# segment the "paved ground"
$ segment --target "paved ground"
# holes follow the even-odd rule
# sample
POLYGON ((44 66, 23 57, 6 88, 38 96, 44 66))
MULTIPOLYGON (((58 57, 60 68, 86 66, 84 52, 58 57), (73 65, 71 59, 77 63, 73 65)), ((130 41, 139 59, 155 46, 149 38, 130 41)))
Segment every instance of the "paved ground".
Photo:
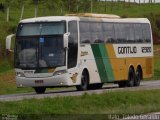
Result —
POLYGON ((0 101, 17 101, 27 99, 33 99, 31 98, 37 99, 50 98, 66 96, 79 96, 84 94, 85 93, 90 94, 97 93, 95 94, 100 94, 104 92, 114 91, 121 90, 131 91, 144 90, 142 89, 146 90, 155 89, 160 89, 160 80, 155 80, 157 81, 146 81, 141 83, 141 86, 137 87, 127 88, 118 88, 118 86, 114 84, 104 85, 105 86, 101 89, 97 90, 81 91, 76 91, 76 89, 74 87, 66 89, 59 90, 49 91, 44 94, 28 93, 17 94, 5 95, 0 95, 0 101))

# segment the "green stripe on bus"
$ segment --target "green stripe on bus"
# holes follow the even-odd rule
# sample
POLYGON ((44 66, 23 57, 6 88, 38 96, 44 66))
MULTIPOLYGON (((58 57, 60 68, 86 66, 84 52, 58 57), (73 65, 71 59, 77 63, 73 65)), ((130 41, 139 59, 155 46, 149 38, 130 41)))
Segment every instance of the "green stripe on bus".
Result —
POLYGON ((107 82, 106 79, 107 79, 105 67, 103 63, 102 54, 101 53, 100 46, 97 44, 93 44, 91 45, 94 56, 94 57, 96 61, 97 66, 101 81, 103 82, 107 82))
POLYGON ((102 82, 112 82, 114 79, 112 68, 110 62, 108 58, 108 53, 106 53, 106 49, 105 44, 93 44, 91 45, 92 49, 96 62, 100 77, 102 82))
POLYGON ((114 77, 112 67, 110 61, 110 59, 113 59, 109 57, 107 49, 105 45, 106 44, 103 44, 101 50, 102 48, 102 52, 104 57, 103 56, 104 59, 103 60, 106 71, 106 72, 108 79, 107 78, 108 82, 110 82, 114 81, 114 77))

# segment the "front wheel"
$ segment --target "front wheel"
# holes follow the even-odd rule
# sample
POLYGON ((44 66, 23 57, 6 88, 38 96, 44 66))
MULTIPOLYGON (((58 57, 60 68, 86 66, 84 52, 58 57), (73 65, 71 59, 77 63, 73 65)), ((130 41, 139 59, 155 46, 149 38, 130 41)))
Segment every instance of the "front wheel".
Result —
POLYGON ((76 86, 77 90, 80 91, 84 91, 88 89, 89 83, 89 75, 87 71, 85 69, 82 73, 81 78, 81 85, 76 86))
POLYGON ((89 89, 91 90, 100 89, 103 87, 103 83, 95 83, 97 84, 93 84, 89 85, 89 89))
POLYGON ((45 93, 46 88, 44 87, 35 87, 34 89, 37 94, 41 94, 45 93))

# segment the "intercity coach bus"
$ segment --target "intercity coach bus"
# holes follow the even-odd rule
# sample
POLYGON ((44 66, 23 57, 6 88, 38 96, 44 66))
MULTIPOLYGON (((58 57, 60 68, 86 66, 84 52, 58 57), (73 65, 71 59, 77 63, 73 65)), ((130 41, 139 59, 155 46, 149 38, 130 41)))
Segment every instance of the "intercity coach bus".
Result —
MULTIPOLYGON (((14 63, 16 74, 16 81, 17 87, 33 87, 37 93, 45 93, 46 88, 62 86, 76 86, 77 90, 97 89, 102 87, 103 83, 115 83, 119 85, 119 87, 131 87, 140 85, 140 81, 144 78, 148 78, 153 76, 153 44, 151 26, 149 20, 145 18, 121 18, 115 15, 91 14, 81 14, 75 15, 71 15, 63 16, 43 17, 27 19, 20 21, 15 37, 14 58, 14 63)), ((6 38, 6 47, 10 50, 12 34, 6 38)))

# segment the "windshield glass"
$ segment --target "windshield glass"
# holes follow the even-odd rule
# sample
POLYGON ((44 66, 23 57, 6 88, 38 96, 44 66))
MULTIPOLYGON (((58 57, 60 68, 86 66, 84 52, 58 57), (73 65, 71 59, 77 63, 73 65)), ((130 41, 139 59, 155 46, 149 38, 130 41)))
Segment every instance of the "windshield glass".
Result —
POLYGON ((65 65, 65 52, 63 46, 63 36, 53 36, 55 37, 50 37, 40 38, 39 41, 39 67, 50 67, 61 66, 65 65))
POLYGON ((62 29, 62 26, 59 27, 61 28, 57 28, 56 27, 57 31, 55 30, 55 26, 51 26, 55 23, 51 23, 49 26, 50 23, 43 23, 41 24, 45 25, 43 30, 42 28, 40 34, 39 32, 39 35, 35 26, 37 26, 37 23, 35 23, 36 25, 31 26, 31 24, 25 24, 25 28, 24 25, 22 28, 18 28, 19 33, 18 31, 16 38, 15 55, 15 67, 18 68, 27 69, 46 68, 51 68, 65 65, 65 51, 63 47, 63 35, 65 32, 64 25, 63 28, 64 29, 60 34, 60 29, 62 29), (33 31, 34 32, 29 32, 29 31, 33 31))
POLYGON ((38 63, 38 58, 37 54, 38 50, 38 40, 35 38, 31 38, 27 39, 23 38, 21 39, 17 39, 16 46, 16 54, 15 52, 16 56, 15 61, 16 66, 17 66, 21 68, 33 68, 37 67, 38 63))
POLYGON ((19 24, 17 31, 17 36, 29 36, 44 35, 60 35, 64 33, 65 31, 65 22, 53 22, 55 23, 51 22, 53 23, 25 23, 19 24))

